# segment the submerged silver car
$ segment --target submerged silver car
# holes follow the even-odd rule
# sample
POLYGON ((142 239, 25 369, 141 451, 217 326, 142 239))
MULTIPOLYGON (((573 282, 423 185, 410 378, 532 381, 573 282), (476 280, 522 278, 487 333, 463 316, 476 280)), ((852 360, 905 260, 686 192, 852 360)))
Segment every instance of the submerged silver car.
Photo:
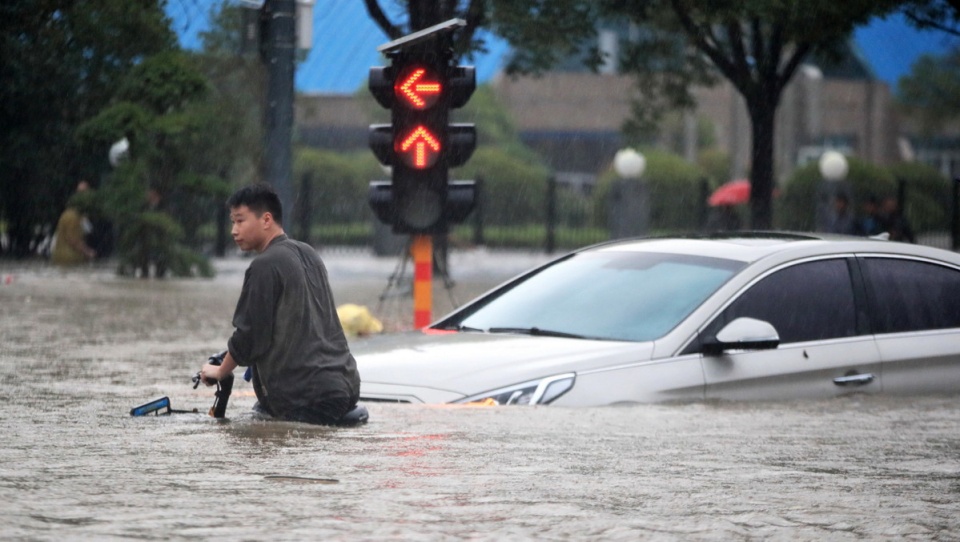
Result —
POLYGON ((571 253, 517 277, 446 316, 423 331, 383 336, 351 345, 362 377, 361 400, 419 403, 540 404, 575 406, 714 399, 767 400, 829 397, 852 393, 954 393, 960 391, 960 256, 941 249, 877 240, 758 233, 733 237, 671 238, 613 242, 571 253))

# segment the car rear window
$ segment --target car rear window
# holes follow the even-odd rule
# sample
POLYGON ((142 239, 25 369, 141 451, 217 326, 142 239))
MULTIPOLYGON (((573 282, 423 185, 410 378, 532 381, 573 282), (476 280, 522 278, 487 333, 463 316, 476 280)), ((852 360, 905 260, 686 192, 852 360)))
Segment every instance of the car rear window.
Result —
POLYGON ((877 333, 889 333, 954 328, 960 328, 960 271, 937 264, 905 259, 868 257, 861 260, 870 295, 873 325, 877 333))

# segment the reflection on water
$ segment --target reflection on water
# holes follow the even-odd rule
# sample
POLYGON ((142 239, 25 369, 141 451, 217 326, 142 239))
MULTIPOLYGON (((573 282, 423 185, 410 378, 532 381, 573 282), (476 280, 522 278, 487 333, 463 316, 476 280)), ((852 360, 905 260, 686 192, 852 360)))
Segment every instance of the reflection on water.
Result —
POLYGON ((798 403, 653 405, 585 409, 370 405, 371 423, 357 428, 328 428, 259 419, 249 411, 254 401, 248 385, 239 381, 225 421, 198 414, 130 418, 129 408, 166 394, 175 408, 206 410, 212 402, 211 389, 193 390, 189 378, 208 354, 221 348, 239 285, 232 281, 144 282, 39 273, 0 288, 0 394, 3 404, 0 462, 0 531, 5 539, 195 538, 294 540, 330 537, 338 539, 657 539, 960 539, 960 405, 956 397, 897 399, 865 397, 798 403))

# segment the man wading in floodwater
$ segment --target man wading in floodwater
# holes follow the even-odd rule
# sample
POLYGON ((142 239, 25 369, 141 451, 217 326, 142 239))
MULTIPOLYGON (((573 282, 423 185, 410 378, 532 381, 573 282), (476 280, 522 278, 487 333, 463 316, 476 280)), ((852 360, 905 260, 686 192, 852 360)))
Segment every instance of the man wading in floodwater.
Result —
POLYGON ((247 270, 233 319, 235 330, 228 342, 228 349, 221 365, 204 364, 199 373, 208 387, 230 373, 238 366, 251 367, 253 385, 258 401, 258 410, 280 419, 318 424, 334 424, 355 407, 359 396, 360 378, 337 314, 325 268, 316 251, 308 245, 291 239, 283 232, 281 201, 269 185, 257 184, 239 189, 228 201, 234 242, 244 251, 255 250, 258 254, 247 270))

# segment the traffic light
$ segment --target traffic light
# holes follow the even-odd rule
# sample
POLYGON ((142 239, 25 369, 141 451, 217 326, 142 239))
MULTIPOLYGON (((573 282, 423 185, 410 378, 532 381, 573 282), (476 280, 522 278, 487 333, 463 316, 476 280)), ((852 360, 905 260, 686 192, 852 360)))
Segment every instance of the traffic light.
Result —
POLYGON ((450 225, 462 222, 473 209, 475 201, 474 181, 448 181, 449 168, 460 166, 470 158, 476 145, 476 132, 473 124, 450 124, 449 112, 466 104, 475 89, 475 73, 473 67, 452 65, 452 55, 438 41, 390 52, 391 65, 387 67, 372 67, 369 74, 369 89, 380 105, 391 110, 391 124, 371 125, 369 143, 372 150, 382 164, 391 168, 391 182, 375 181, 370 183, 369 202, 379 220, 392 226, 394 233, 434 234, 447 232, 450 225))

